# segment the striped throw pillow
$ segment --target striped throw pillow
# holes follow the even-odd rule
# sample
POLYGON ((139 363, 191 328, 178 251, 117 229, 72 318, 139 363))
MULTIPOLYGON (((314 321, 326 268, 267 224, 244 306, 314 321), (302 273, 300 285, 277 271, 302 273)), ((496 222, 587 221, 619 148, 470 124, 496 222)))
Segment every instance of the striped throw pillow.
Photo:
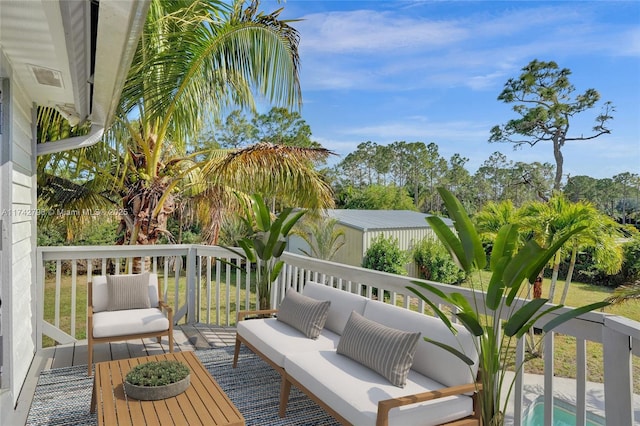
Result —
POLYGON ((388 327, 368 319, 353 310, 337 346, 337 353, 344 355, 358 362, 375 371, 387 379, 395 386, 404 387, 412 365, 420 333, 416 332, 407 332, 388 327))
POLYGON ((330 301, 322 301, 300 294, 293 289, 289 289, 278 310, 277 319, 291 326, 300 331, 307 337, 312 339, 316 339, 322 330, 326 321, 330 304, 330 301))
POLYGON ((108 302, 106 310, 110 311, 150 308, 149 289, 149 273, 130 275, 107 275, 108 302))

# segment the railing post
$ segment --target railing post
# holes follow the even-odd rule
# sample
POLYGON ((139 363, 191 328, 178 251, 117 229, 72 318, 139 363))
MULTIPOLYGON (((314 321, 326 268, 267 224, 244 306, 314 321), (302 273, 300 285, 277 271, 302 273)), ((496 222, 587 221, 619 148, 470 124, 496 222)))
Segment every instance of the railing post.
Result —
POLYGON ((195 247, 190 246, 187 251, 186 273, 187 293, 187 323, 192 324, 196 322, 196 312, 197 308, 196 303, 196 275, 197 271, 196 264, 196 257, 197 253, 195 247))
POLYGON ((44 314, 45 292, 45 273, 44 262, 41 250, 37 249, 36 252, 36 279, 37 309, 36 332, 36 350, 41 351, 43 347, 43 332, 44 314))
POLYGON ((632 397, 633 393, 632 380, 632 363, 631 340, 629 335, 610 327, 610 321, 605 319, 602 335, 604 362, 604 374, 605 408, 607 424, 616 425, 633 425, 633 410, 632 397))

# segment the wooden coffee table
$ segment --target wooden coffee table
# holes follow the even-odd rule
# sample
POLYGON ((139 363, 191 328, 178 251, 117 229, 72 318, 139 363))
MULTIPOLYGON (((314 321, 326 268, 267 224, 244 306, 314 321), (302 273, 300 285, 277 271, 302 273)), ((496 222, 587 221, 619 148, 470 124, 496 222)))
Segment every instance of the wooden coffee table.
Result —
POLYGON ((91 404, 92 414, 98 408, 97 416, 99 425, 205 425, 222 425, 245 426, 244 418, 228 397, 212 377, 193 352, 178 352, 159 355, 95 363, 94 383, 91 404), (185 392, 175 397, 154 401, 141 401, 126 398, 123 387, 124 376, 135 366, 145 361, 177 360, 185 363, 191 370, 190 386, 185 392))

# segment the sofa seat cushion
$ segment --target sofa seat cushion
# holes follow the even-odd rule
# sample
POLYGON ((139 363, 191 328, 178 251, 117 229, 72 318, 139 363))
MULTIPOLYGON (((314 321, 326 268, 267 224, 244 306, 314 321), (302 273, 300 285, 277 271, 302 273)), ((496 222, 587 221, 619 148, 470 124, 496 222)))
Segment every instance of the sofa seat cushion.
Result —
MULTIPOLYGON (((445 386, 410 369, 405 388, 399 388, 377 373, 345 356, 339 354, 335 351, 324 350, 315 352, 291 354, 286 358, 284 366, 287 375, 293 378, 351 423, 357 425, 375 425, 377 414, 377 403, 382 400, 441 389, 445 386)), ((433 425, 444 423, 465 417, 473 413, 473 400, 470 396, 460 395, 420 403, 392 409, 389 414, 389 425, 408 425, 412 424, 433 425)))
POLYGON ((330 349, 335 349, 338 344, 340 336, 330 331, 323 329, 319 336, 315 339, 309 339, 301 332, 287 324, 274 318, 268 318, 266 319, 251 319, 238 322, 237 327, 237 334, 243 338, 260 352, 273 362, 280 367, 284 367, 284 360, 286 356, 292 353, 303 352, 310 352, 330 349))
POLYGON ((149 308, 147 309, 137 309, 122 311, 106 311, 94 313, 93 318, 93 338, 111 337, 116 336, 147 333, 165 331, 169 329, 169 321, 159 308, 149 308))

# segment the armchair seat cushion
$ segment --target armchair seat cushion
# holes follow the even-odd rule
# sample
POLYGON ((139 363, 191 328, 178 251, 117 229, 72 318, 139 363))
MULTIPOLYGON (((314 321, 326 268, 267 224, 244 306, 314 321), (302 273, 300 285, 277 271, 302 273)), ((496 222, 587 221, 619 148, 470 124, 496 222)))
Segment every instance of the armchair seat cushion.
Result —
MULTIPOLYGON (((321 400, 338 412, 352 424, 359 425, 375 425, 379 401, 414 394, 443 389, 444 385, 410 369, 405 388, 399 388, 377 373, 363 365, 347 357, 330 350, 291 354, 286 357, 284 368, 287 373, 321 400)), ((465 395, 458 395, 419 403, 392 409, 389 414, 389 425, 437 425, 465 417, 473 413, 473 398, 465 395)))
POLYGON ((169 321, 160 309, 156 308, 150 308, 146 309, 138 309, 119 311, 104 311, 93 314, 93 337, 98 338, 120 336, 158 332, 166 332, 169 328, 169 321))

